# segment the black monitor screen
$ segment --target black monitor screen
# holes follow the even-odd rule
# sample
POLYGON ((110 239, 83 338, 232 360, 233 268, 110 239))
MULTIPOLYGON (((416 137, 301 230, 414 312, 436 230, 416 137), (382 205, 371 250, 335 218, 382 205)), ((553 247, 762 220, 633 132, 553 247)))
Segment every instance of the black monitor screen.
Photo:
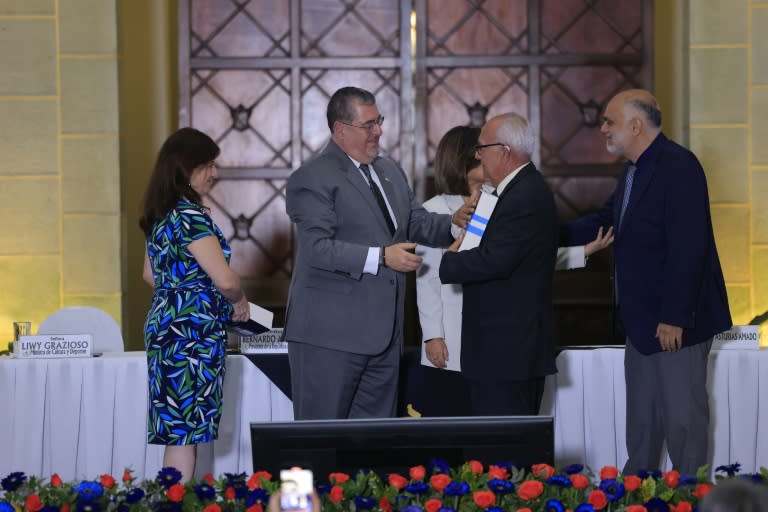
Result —
POLYGON ((251 431, 254 471, 267 470, 275 474, 282 468, 297 466, 313 470, 319 482, 333 471, 353 473, 360 469, 374 471, 383 476, 393 472, 401 473, 416 465, 425 465, 435 458, 443 459, 454 468, 473 458, 485 464, 510 463, 518 467, 529 467, 535 463, 554 463, 554 430, 552 416, 498 416, 465 418, 403 418, 385 419, 296 421, 288 423, 251 423, 251 431))

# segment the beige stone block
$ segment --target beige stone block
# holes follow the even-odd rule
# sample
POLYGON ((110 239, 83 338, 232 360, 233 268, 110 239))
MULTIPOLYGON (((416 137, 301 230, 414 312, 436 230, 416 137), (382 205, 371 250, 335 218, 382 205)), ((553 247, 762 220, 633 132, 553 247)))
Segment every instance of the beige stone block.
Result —
POLYGON ((73 306, 89 306, 97 308, 106 312, 119 324, 121 324, 122 312, 122 297, 120 294, 104 295, 69 295, 65 294, 63 298, 63 303, 64 307, 73 306))
POLYGON ((90 215, 88 216, 64 216, 63 261, 63 275, 64 293, 69 294, 108 294, 121 292, 121 281, 120 218, 116 215, 90 215))
POLYGON ((749 257, 750 253, 749 238, 749 210, 745 208, 712 207, 712 216, 714 231, 719 255, 726 282, 746 283, 750 281, 750 272, 749 257))
POLYGON ((57 170, 56 152, 57 146, 57 133, 56 104, 55 100, 25 101, 0 99, 0 134, 0 153, 4 156, 0 161, 0 175, 56 174, 57 170))
POLYGON ((752 196, 751 200, 752 214, 752 242, 759 244, 768 244, 768 201, 765 200, 768 198, 768 171, 756 171, 752 173, 752 196))
POLYGON ((59 308, 60 300, 60 259, 58 255, 44 256, 24 255, 22 256, 0 256, 0 325, 0 350, 5 346, 2 344, 13 338, 12 323, 16 321, 30 321, 32 325, 32 332, 36 332, 42 320, 59 308))
POLYGON ((710 201, 716 203, 746 203, 748 199, 748 189, 749 181, 747 147, 747 130, 743 128, 722 128, 706 129, 692 128, 690 134, 690 148, 697 156, 701 162, 706 174, 707 178, 710 201))
POLYGON ((753 164, 768 164, 768 90, 760 89, 753 89, 751 100, 752 123, 751 138, 752 154, 751 156, 753 164))
POLYGON ((761 315, 768 312, 768 248, 761 247, 759 248, 754 248, 752 252, 752 258, 753 278, 752 282, 754 289, 754 307, 752 308, 755 316, 761 315))
POLYGON ((0 95, 56 95, 56 55, 55 24, 54 20, 41 19, 0 19, 0 71, 0 95))
POLYGON ((60 3, 60 14, 61 52, 66 54, 71 53, 117 53, 117 35, 116 2, 101 0, 68 0, 60 3))
POLYGON ((55 0, 0 0, 0 15, 55 15, 55 0))
POLYGON ((62 88, 61 97, 62 129, 63 133, 93 133, 116 132, 118 128, 117 62, 113 59, 95 60, 69 60, 64 59, 61 63, 62 88))
POLYGON ((768 83, 768 37, 765 35, 768 34, 768 9, 752 9, 752 39, 751 43, 752 49, 752 82, 756 84, 763 84, 768 83))
POLYGON ((0 180, 0 218, 3 226, 0 230, 0 254, 56 253, 60 250, 59 219, 59 197, 57 180, 50 178, 40 178, 38 179, 8 179, 0 180))
POLYGON ((695 124, 726 123, 747 123, 748 74, 747 69, 747 48, 695 48, 690 50, 690 121, 695 124))
POLYGON ((118 147, 117 139, 96 139, 64 140, 62 144, 62 204, 64 213, 99 213, 118 214, 120 210, 120 184, 118 147))
POLYGON ((751 304, 751 286, 747 285, 726 285, 729 303, 729 307, 734 324, 741 325, 747 324, 752 319, 751 304))
POLYGON ((742 0, 695 0, 689 4, 689 15, 690 39, 692 44, 738 44, 746 42, 748 16, 747 11, 748 7, 746 2, 742 0))

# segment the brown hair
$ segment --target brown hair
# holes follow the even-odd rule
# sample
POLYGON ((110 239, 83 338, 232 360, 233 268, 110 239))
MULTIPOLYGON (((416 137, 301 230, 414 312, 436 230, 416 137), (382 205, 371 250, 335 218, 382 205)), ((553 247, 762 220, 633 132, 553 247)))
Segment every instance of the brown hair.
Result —
POLYGON ((480 161, 475 158, 475 150, 480 132, 479 128, 463 126, 456 126, 448 131, 439 142, 434 160, 435 182, 437 192, 442 194, 461 195, 466 196, 470 195, 467 175, 471 170, 480 165, 480 161))
POLYGON ((143 214, 138 223, 145 234, 149 236, 155 223, 166 215, 183 198, 202 206, 202 198, 189 184, 192 171, 199 166, 213 161, 221 153, 218 145, 207 135, 193 128, 188 127, 179 129, 164 142, 158 154, 143 200, 143 214))

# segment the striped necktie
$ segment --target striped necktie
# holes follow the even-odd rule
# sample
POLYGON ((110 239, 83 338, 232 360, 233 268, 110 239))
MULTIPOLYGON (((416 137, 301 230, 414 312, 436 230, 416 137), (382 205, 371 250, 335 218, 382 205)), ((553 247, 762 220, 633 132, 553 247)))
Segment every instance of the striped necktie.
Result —
POLYGON ((621 227, 623 219, 624 214, 628 205, 633 183, 634 177, 637 167, 633 164, 631 164, 628 170, 625 181, 625 187, 622 204, 620 212, 619 223, 619 227, 621 227))

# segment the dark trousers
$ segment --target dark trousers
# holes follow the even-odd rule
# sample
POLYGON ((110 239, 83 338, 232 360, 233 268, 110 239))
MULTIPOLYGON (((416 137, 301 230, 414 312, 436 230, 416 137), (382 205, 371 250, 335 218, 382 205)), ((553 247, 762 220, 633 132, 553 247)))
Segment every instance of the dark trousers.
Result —
POLYGON ((419 411, 424 417, 471 416, 469 387, 466 380, 460 372, 425 366, 421 366, 423 374, 423 399, 419 411))
POLYGON ((393 342, 382 354, 371 356, 334 350, 303 343, 288 342, 288 353, 290 366, 294 419, 299 420, 359 418, 382 418, 395 417, 400 356, 400 347, 393 342))
POLYGON ((709 423, 709 408, 706 384, 708 356, 712 344, 711 340, 673 352, 660 352, 648 355, 641 354, 627 338, 625 354, 626 410, 626 441, 629 458, 624 468, 624 474, 635 474, 640 470, 651 470, 660 468, 661 451, 665 440, 674 469, 685 475, 694 475, 699 467, 707 463, 709 423))
POLYGON ((473 416, 538 415, 543 394, 545 381, 545 377, 538 377, 525 380, 503 381, 468 380, 470 392, 472 412, 473 416))

